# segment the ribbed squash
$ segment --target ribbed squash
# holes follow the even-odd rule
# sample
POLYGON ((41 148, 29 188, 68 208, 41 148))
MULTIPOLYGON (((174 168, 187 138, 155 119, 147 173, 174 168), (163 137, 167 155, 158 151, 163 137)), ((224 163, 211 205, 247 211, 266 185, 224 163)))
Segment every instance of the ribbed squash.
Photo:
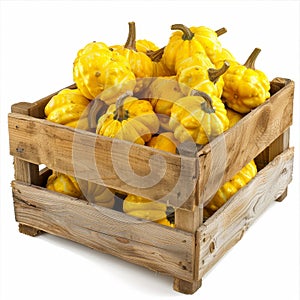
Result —
POLYGON ((244 117, 244 115, 234 111, 235 110, 230 110, 232 109, 227 108, 227 116, 229 120, 229 128, 233 127, 234 125, 244 117))
POLYGON ((163 132, 156 136, 153 136, 151 139, 146 145, 153 148, 169 152, 175 154, 176 154, 176 150, 179 143, 176 139, 173 133, 174 132, 163 132))
POLYGON ((57 123, 76 128, 84 129, 88 129, 89 125, 87 115, 88 117, 88 108, 90 101, 85 97, 82 94, 78 89, 62 89, 59 93, 52 97, 45 107, 44 112, 47 120, 57 123))
POLYGON ((224 105, 220 99, 214 96, 210 97, 205 93, 198 91, 194 91, 192 95, 181 98, 174 103, 171 110, 171 115, 169 125, 174 133, 175 138, 182 142, 193 140, 195 143, 204 145, 212 139, 228 129, 229 121, 227 117, 227 113, 224 105))
POLYGON ((108 208, 113 208, 115 201, 114 194, 111 190, 104 186, 87 181, 78 179, 78 183, 79 185, 83 195, 86 200, 91 204, 100 206, 108 208))
POLYGON ((110 105, 106 113, 99 118, 96 130, 96 132, 100 135, 126 140, 134 143, 143 144, 151 139, 152 135, 158 131, 159 127, 159 121, 151 106, 150 102, 146 100, 140 100, 126 93, 119 97, 116 104, 110 105))
POLYGON ((46 187, 48 189, 56 192, 65 194, 74 197, 78 198, 82 198, 83 196, 80 188, 78 183, 74 177, 72 176, 53 171, 52 175, 49 176, 47 180, 46 187))
POLYGON ((174 227, 173 221, 172 223, 168 220, 168 216, 167 214, 168 208, 166 204, 155 201, 150 200, 143 197, 138 196, 130 194, 123 200, 123 211, 127 214, 139 218, 159 223, 160 224, 172 227, 174 227))
POLYGON ((180 68, 177 74, 177 79, 180 84, 182 88, 186 89, 186 87, 204 92, 210 96, 215 96, 221 98, 223 91, 224 82, 222 76, 226 72, 230 65, 225 61, 222 67, 218 69, 212 68, 207 68, 200 65, 192 65, 188 66, 185 64, 186 68, 180 68))
POLYGON ((159 49, 159 47, 153 42, 149 40, 145 39, 138 39, 140 40, 136 40, 136 49, 138 52, 142 52, 146 54, 150 52, 148 51, 155 51, 159 49))
POLYGON ((223 92, 222 97, 228 106, 229 107, 234 110, 241 113, 247 113, 258 106, 266 101, 270 96, 270 83, 266 75, 261 70, 256 70, 254 64, 257 57, 261 50, 256 47, 244 65, 237 64, 230 67, 227 71, 223 76, 224 82, 223 92))
POLYGON ((115 103, 117 97, 121 94, 128 90, 133 90, 135 86, 135 76, 127 59, 116 51, 114 51, 103 43, 99 42, 94 42, 86 45, 83 49, 79 50, 77 56, 74 61, 73 68, 73 78, 78 88, 87 99, 94 99, 99 97, 108 104, 115 103))
POLYGON ((143 52, 139 52, 136 47, 136 29, 135 24, 134 22, 130 22, 128 23, 129 27, 129 31, 126 43, 125 43, 124 47, 120 47, 115 50, 125 57, 129 62, 132 71, 137 78, 150 77, 152 77, 153 73, 153 63, 151 59, 143 52))
POLYGON ((171 30, 177 30, 173 32, 164 50, 162 57, 163 62, 172 74, 176 74, 178 66, 182 61, 196 53, 200 52, 205 53, 205 50, 200 41, 198 41, 193 32, 189 28, 182 24, 175 24, 171 26, 171 30))
POLYGON ((257 168, 255 164, 254 160, 249 163, 240 171, 229 181, 224 184, 217 192, 213 198, 210 201, 204 208, 204 218, 207 219, 231 198, 234 194, 248 183, 257 173, 257 168))
POLYGON ((208 27, 204 26, 200 26, 196 27, 194 26, 189 29, 194 33, 196 39, 201 43, 204 49, 207 56, 208 56, 212 63, 216 64, 214 63, 217 61, 217 57, 221 54, 222 50, 222 46, 218 38, 220 35, 226 32, 225 28, 218 29, 220 30, 215 31, 208 27))

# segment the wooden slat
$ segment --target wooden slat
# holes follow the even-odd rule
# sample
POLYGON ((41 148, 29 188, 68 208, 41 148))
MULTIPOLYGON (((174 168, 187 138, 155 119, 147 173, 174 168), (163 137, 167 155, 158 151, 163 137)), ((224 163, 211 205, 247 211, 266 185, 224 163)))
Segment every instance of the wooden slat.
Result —
POLYGON ((177 207, 181 206, 190 196, 194 191, 199 171, 196 158, 174 155, 166 152, 116 139, 112 139, 58 124, 28 116, 11 113, 9 119, 10 151, 11 155, 35 164, 45 164, 48 168, 84 179, 116 189, 157 200, 162 198, 177 207))
POLYGON ((273 95, 270 99, 248 114, 232 128, 216 138, 199 151, 199 159, 201 176, 199 176, 200 200, 205 206, 220 186, 231 178, 249 162, 257 156, 277 138, 287 130, 292 123, 293 107, 294 82, 290 81, 281 90, 273 95))
POLYGON ((263 169, 243 188, 238 192, 210 218, 198 229, 197 236, 197 240, 200 245, 200 264, 198 278, 202 278, 204 274, 208 272, 227 251, 232 247, 241 239, 245 232, 251 225, 267 208, 274 201, 285 191, 292 178, 293 162, 293 148, 290 148, 278 156, 263 169))
POLYGON ((12 183, 15 208, 17 221, 30 226, 77 242, 103 252, 111 254, 133 263, 164 273, 189 281, 192 279, 193 258, 192 253, 195 242, 194 235, 165 226, 133 218, 125 214, 101 207, 93 206, 82 200, 80 200, 39 187, 27 185, 16 181, 12 183))

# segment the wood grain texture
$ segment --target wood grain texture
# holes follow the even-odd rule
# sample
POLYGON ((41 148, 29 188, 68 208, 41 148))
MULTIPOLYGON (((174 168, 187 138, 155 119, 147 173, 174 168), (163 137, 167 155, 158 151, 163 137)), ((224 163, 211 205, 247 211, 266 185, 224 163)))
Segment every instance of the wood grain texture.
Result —
POLYGON ((144 267, 189 281, 193 279, 193 254, 195 242, 195 235, 165 226, 131 217, 125 214, 102 207, 90 205, 85 201, 77 199, 39 187, 27 185, 15 180, 12 184, 16 218, 18 222, 58 236, 66 238, 103 252, 108 253, 144 267))
POLYGON ((48 168, 71 175, 129 193, 143 196, 155 200, 163 200, 177 207, 181 206, 187 199, 194 200, 190 196, 194 191, 199 171, 196 158, 188 157, 183 157, 166 152, 116 139, 112 139, 81 130, 76 130, 69 127, 24 115, 11 113, 9 117, 10 152, 14 156, 35 164, 45 164, 48 168))
POLYGON ((245 232, 251 225, 267 208, 274 201, 284 192, 292 179, 293 163, 293 148, 290 148, 278 156, 263 169, 243 188, 238 192, 198 229, 197 234, 197 240, 200 245, 200 263, 198 278, 202 278, 204 274, 208 272, 226 252, 236 244, 243 236, 245 232))
POLYGON ((292 125, 294 81, 289 81, 288 83, 264 103, 248 114, 234 126, 221 135, 216 138, 199 151, 200 176, 199 177, 200 200, 205 206, 221 185, 231 178, 249 162, 257 156, 277 138, 287 130, 292 125))

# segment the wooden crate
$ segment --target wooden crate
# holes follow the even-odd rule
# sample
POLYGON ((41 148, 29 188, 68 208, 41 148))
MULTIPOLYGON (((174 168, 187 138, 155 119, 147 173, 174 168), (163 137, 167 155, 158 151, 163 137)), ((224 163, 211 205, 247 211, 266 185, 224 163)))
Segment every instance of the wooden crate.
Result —
POLYGON ((292 178, 293 158, 293 148, 289 148, 289 128, 292 124, 294 81, 276 77, 271 84, 271 98, 247 115, 236 125, 195 153, 186 151, 185 155, 176 155, 120 140, 115 140, 50 122, 44 119, 44 108, 53 94, 33 103, 18 103, 12 106, 12 111, 9 115, 10 154, 14 156, 15 178, 12 183, 15 217, 21 232, 34 236, 41 232, 45 232, 72 240, 98 250, 167 275, 174 277, 174 289, 183 293, 193 293, 201 286, 201 279, 224 254, 239 241, 250 226, 274 200, 282 200, 286 195, 287 188, 292 178), (129 193, 140 195, 154 200, 164 198, 176 207, 175 214, 175 228, 169 227, 135 218, 118 211, 102 207, 96 207, 85 201, 50 191, 44 188, 49 171, 45 169, 40 170, 42 165, 54 170, 71 175, 129 193), (203 221, 203 207, 222 184, 228 180, 254 157, 259 170, 255 178, 237 193, 208 220, 203 221), (161 160, 149 160, 154 154, 164 158, 165 169, 161 180, 153 187, 141 188, 123 181, 114 169, 115 165, 124 166, 122 176, 130 176, 132 171, 141 176, 146 175, 149 171, 161 173, 161 160), (112 147, 117 147, 118 151, 111 156, 112 147), (74 165, 74 153, 76 153, 76 162, 74 165), (123 159, 129 155, 129 162, 123 159), (186 183, 177 186, 178 181, 186 183))

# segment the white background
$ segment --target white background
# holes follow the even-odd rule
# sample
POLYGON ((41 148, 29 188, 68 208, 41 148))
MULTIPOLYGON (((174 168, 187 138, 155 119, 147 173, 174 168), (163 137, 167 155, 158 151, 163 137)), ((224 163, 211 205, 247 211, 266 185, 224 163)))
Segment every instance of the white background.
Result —
POLYGON ((112 297, 138 299, 175 299, 187 297, 196 299, 281 299, 299 300, 299 122, 299 1, 293 1, 154 1, 108 1, 0 1, 1 21, 0 110, 1 146, 0 233, 1 267, 0 295, 3 300, 20 299, 105 299, 112 297), (291 145, 296 147, 293 183, 289 186, 288 197, 281 203, 275 203, 247 232, 241 241, 205 276, 202 287, 191 297, 172 291, 172 278, 164 276, 74 243, 46 234, 33 238, 20 234, 14 219, 10 183, 13 178, 13 167, 8 145, 7 116, 13 103, 21 101, 32 102, 72 83, 72 64, 78 50, 91 40, 103 41, 109 45, 125 43, 128 29, 128 21, 136 21, 138 39, 143 38, 152 40, 159 46, 165 46, 171 33, 170 26, 175 23, 183 23, 188 26, 203 25, 216 29, 226 27, 228 31, 220 39, 223 45, 232 51, 238 61, 243 62, 256 46, 262 49, 255 67, 264 71, 270 80, 278 76, 292 79, 296 82, 294 121, 291 133, 291 145))

